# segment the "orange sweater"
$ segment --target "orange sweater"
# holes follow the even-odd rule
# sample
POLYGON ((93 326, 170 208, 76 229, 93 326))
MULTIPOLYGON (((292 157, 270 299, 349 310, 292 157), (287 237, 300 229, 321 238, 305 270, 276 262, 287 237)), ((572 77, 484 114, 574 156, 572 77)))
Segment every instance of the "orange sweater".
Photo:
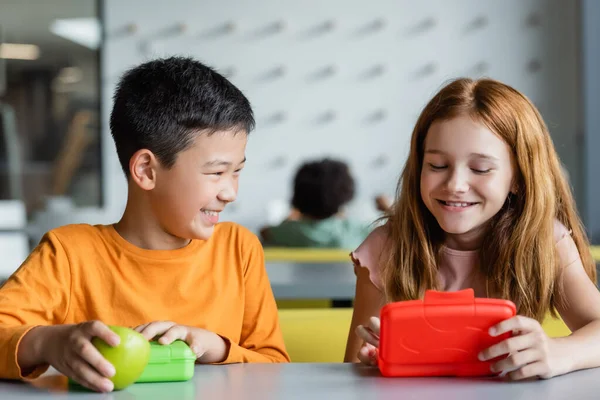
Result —
MULTIPOLYGON (((69 225, 48 232, 25 262, 0 289, 0 378, 17 379, 23 377, 16 361, 17 348, 23 335, 35 326, 78 323, 89 320, 99 320, 107 324, 133 327, 150 321, 170 320, 180 324, 203 328, 215 332, 230 342, 230 350, 225 363, 246 362, 289 362, 280 330, 276 305, 264 266, 263 250, 256 236, 241 226, 231 223, 221 223, 216 226, 214 233, 208 241, 194 240, 184 248, 166 251, 140 249, 123 239, 112 226, 69 225)), ((33 375, 39 375, 45 368, 38 368, 33 375)))

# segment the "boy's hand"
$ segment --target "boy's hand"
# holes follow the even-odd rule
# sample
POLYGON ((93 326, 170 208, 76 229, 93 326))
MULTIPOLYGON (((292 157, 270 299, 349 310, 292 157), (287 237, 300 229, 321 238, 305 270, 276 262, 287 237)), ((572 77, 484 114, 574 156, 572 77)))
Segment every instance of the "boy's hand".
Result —
POLYGON ((109 392, 113 390, 113 383, 108 379, 115 374, 115 369, 99 352, 91 342, 92 337, 98 337, 113 347, 120 343, 120 337, 103 323, 99 321, 89 321, 75 325, 60 325, 48 327, 40 327, 35 329, 44 329, 42 344, 42 357, 45 362, 83 386, 94 391, 109 392))
POLYGON ((199 328, 181 325, 168 321, 156 321, 133 328, 149 340, 158 338, 158 344, 167 345, 178 339, 186 342, 195 354, 199 363, 215 363, 222 362, 226 359, 228 352, 228 346, 224 339, 215 333, 199 328))
POLYGON ((359 325, 356 329, 356 333, 364 342, 358 353, 358 358, 363 364, 375 366, 377 365, 377 350, 379 346, 380 322, 379 318, 375 317, 371 317, 368 326, 359 325))
POLYGON ((299 210, 298 210, 294 208, 292 209, 291 209, 287 217, 286 218, 287 221, 296 221, 301 219, 302 215, 299 210))
POLYGON ((556 339, 549 338, 544 331, 539 322, 533 319, 521 316, 516 316, 500 323, 489 329, 490 336, 497 336, 513 331, 513 336, 479 353, 479 359, 483 361, 490 360, 503 355, 509 355, 504 359, 491 364, 491 372, 505 372, 510 379, 518 380, 536 377, 547 379, 567 372, 569 367, 565 365, 565 358, 557 354, 560 347, 556 339))

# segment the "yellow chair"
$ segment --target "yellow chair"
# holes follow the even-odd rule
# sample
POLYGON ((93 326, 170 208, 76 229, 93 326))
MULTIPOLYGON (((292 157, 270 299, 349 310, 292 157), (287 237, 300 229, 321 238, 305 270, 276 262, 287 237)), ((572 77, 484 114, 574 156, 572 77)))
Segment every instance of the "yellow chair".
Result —
POLYGON ((320 309, 283 309, 279 311, 280 324, 287 350, 292 362, 307 362, 318 363, 323 362, 332 363, 343 362, 345 350, 352 314, 352 308, 324 308, 320 309))
POLYGON ((285 309, 313 309, 332 308, 332 301, 328 299, 276 299, 277 308, 280 310, 285 309))
MULTIPOLYGON (((341 249, 319 248, 299 248, 277 247, 265 247, 264 252, 266 261, 281 261, 304 262, 349 262, 350 260, 349 254, 351 250, 341 249)), ((600 262, 600 246, 590 246, 590 251, 596 262, 600 262)))
POLYGON ((548 314, 542 324, 543 329, 549 337, 562 337, 570 335, 571 333, 570 329, 566 325, 560 317, 557 319, 553 318, 550 314, 548 314))
MULTIPOLYGON (((352 316, 352 308, 334 308, 332 309, 285 309, 279 310, 280 324, 287 350, 292 362, 332 363, 343 362, 345 348, 352 316)), ((549 314, 542 325, 548 336, 553 337, 568 336, 571 332, 561 319, 553 319, 549 314)))
POLYGON ((283 262, 316 263, 341 262, 351 262, 350 255, 351 250, 343 249, 317 248, 297 248, 275 247, 265 247, 264 250, 265 261, 270 262, 278 261, 283 262))
POLYGON ((590 246, 590 251, 592 252, 592 256, 596 262, 600 262, 600 246, 590 246))

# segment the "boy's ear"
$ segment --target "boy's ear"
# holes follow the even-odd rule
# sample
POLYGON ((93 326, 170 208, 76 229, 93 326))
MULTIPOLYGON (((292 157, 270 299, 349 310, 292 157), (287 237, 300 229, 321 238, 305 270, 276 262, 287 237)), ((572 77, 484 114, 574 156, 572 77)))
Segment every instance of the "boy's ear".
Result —
POLYGON ((143 190, 151 190, 155 188, 157 172, 156 170, 158 166, 158 161, 154 154, 149 149, 140 149, 130 158, 129 169, 131 179, 143 190))

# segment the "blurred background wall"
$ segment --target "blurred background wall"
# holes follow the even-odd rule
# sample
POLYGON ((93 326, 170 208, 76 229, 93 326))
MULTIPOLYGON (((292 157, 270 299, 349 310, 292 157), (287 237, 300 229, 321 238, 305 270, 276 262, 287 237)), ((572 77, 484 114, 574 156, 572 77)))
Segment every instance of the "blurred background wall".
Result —
MULTIPOLYGON (((357 180, 357 195, 347 213, 368 222, 377 216, 372 197, 381 193, 392 195, 407 152, 412 128, 424 103, 448 80, 460 76, 497 78, 513 86, 531 98, 545 118, 589 229, 600 229, 600 209, 591 181, 600 164, 593 155, 600 143, 590 132, 598 126, 598 77, 591 69, 599 65, 593 18, 600 13, 594 0, 569 1, 559 0, 425 0, 417 2, 385 0, 362 1, 218 0, 125 1, 109 0, 0 0, 0 104, 3 108, 0 147, 0 224, 0 231, 26 241, 25 254, 48 229, 71 222, 111 223, 120 217, 126 198, 126 186, 107 125, 116 83, 125 70, 151 58, 175 55, 190 55, 220 70, 245 92, 254 106, 258 127, 251 135, 238 200, 224 214, 224 219, 234 220, 256 231, 264 224, 276 222, 286 214, 291 191, 291 179, 300 162, 328 155, 348 161, 357 180), (32 45, 21 48, 20 59, 9 44, 32 45)), ((10 243, 16 261, 23 253, 10 243)))
POLYGON ((247 167, 244 171, 238 200, 224 215, 256 230, 265 220, 276 219, 290 197, 290 182, 296 167, 304 160, 324 155, 332 155, 349 162, 357 180, 359 193, 349 212, 360 218, 371 219, 375 212, 372 199, 377 193, 393 194, 407 151, 412 128, 421 109, 429 98, 449 79, 460 76, 488 76, 504 81, 522 91, 539 107, 549 125, 559 153, 575 188, 579 192, 581 111, 578 1, 530 0, 486 1, 473 0, 383 1, 314 0, 302 1, 179 0, 163 2, 105 0, 104 8, 106 39, 103 44, 102 85, 104 157, 107 207, 121 209, 126 189, 107 129, 112 94, 118 77, 126 69, 151 58, 176 54, 193 56, 215 67, 226 75, 247 94, 254 106, 258 124, 249 142, 247 167))

